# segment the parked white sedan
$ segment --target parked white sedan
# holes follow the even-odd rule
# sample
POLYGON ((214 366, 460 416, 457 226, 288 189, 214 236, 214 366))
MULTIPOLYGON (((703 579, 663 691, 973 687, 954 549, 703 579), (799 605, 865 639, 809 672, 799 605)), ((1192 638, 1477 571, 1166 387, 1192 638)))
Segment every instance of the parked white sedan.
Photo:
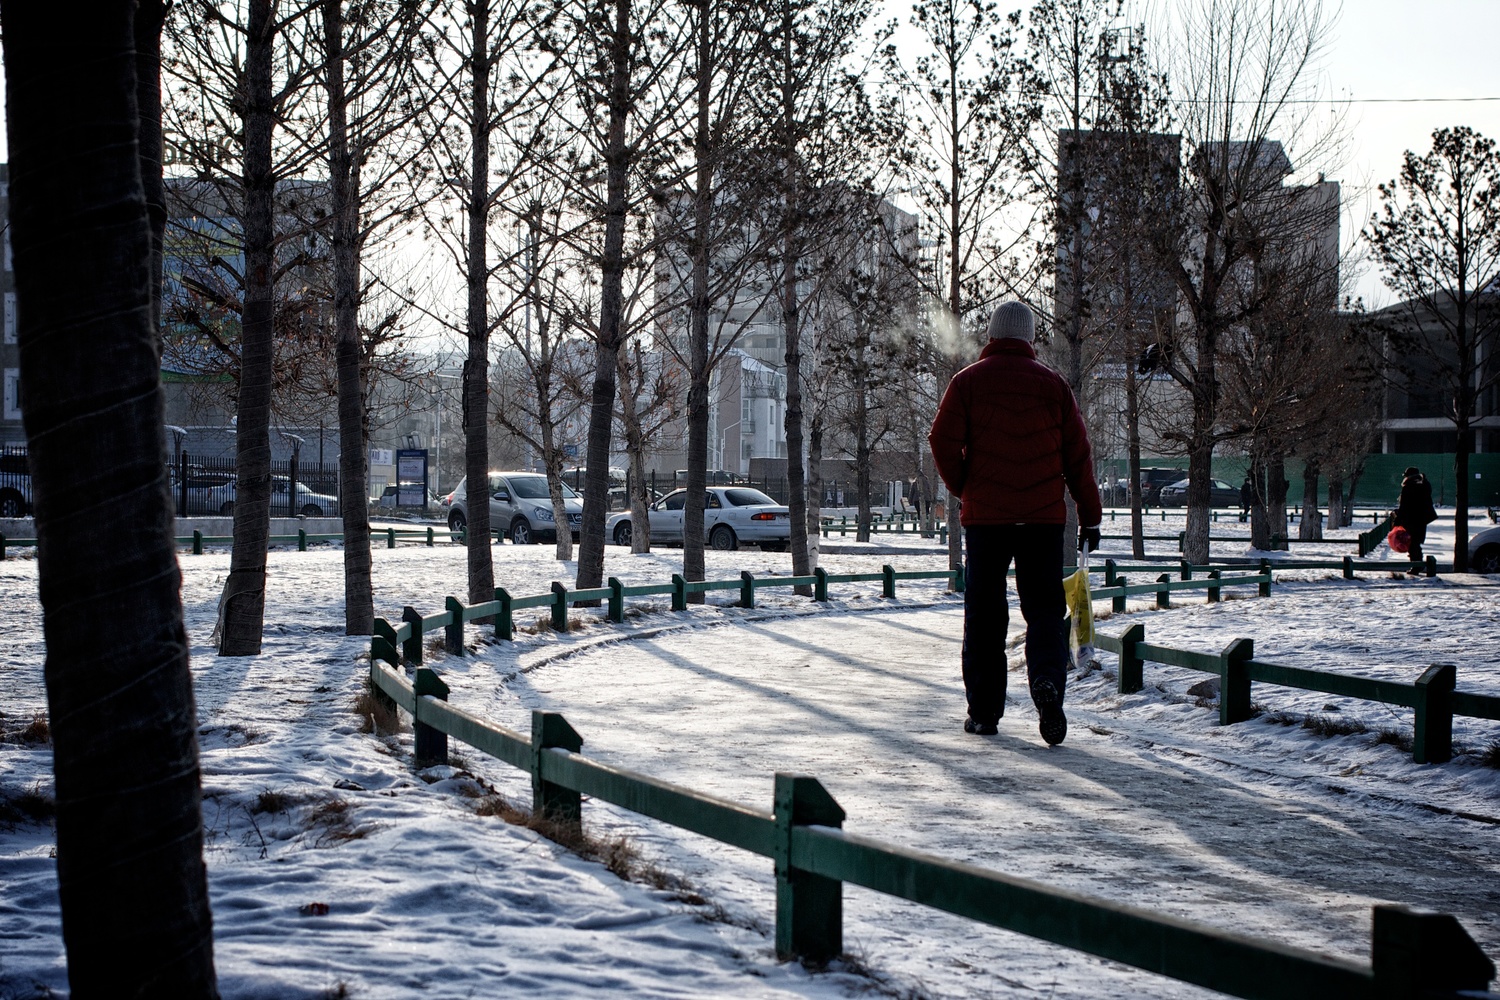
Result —
MULTIPOLYGON (((760 491, 745 486, 709 487, 705 492, 704 539, 715 550, 734 550, 742 543, 753 543, 768 551, 786 551, 790 541, 790 518, 788 508, 760 491)), ((678 489, 664 496, 649 508, 650 537, 653 543, 682 544, 686 490, 678 489)), ((626 511, 609 517, 606 527, 606 537, 619 545, 630 546, 633 535, 632 512, 626 511)))

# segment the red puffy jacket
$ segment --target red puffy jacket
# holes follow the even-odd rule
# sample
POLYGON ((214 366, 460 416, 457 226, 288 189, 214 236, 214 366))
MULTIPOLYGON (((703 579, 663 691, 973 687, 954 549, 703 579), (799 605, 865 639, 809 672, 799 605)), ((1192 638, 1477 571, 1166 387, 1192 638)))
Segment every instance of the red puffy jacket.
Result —
POLYGON ((939 473, 951 492, 962 499, 962 525, 1030 523, 1065 524, 1064 485, 1074 497, 1081 526, 1099 525, 1102 512, 1086 430, 1074 396, 1061 375, 1038 361, 1030 343, 1012 337, 989 341, 977 362, 959 372, 947 388, 928 438, 939 473))

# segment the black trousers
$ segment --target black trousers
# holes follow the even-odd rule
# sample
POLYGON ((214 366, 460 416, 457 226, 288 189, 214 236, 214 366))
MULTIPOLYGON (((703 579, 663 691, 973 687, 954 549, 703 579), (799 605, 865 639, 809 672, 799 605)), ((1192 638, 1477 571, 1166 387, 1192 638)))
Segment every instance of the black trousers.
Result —
POLYGON ((1027 625, 1025 652, 1032 691, 1040 680, 1050 680, 1062 696, 1070 657, 1067 636, 1066 604, 1062 580, 1062 545, 1064 525, 1011 525, 978 525, 966 528, 965 601, 962 667, 969 714, 976 722, 994 722, 1003 715, 1007 682, 1006 638, 1009 618, 1007 574, 1013 561, 1016 568, 1016 587, 1021 613, 1027 625))
POLYGON ((1425 540, 1427 524, 1407 526, 1409 537, 1408 558, 1414 564, 1421 564, 1424 560, 1422 546, 1425 540))

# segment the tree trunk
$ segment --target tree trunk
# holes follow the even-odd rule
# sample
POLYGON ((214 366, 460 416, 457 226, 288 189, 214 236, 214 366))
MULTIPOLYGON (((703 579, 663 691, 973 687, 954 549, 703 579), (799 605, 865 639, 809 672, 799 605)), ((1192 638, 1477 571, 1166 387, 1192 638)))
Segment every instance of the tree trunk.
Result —
POLYGON ((1457 429, 1458 445, 1454 459, 1455 489, 1453 573, 1467 573, 1469 568, 1467 559, 1469 486, 1469 458, 1474 446, 1474 433, 1468 416, 1472 411, 1472 404, 1467 393, 1463 393, 1457 429))
POLYGON ((1318 508, 1320 470, 1316 460, 1308 460, 1304 469, 1303 480, 1303 495, 1301 519, 1299 526, 1299 540, 1321 540, 1323 536, 1323 523, 1318 508))
MULTIPOLYGON (((714 172, 711 124, 713 61, 710 3, 699 5, 696 47, 697 75, 696 86, 695 181, 693 195, 692 267, 689 312, 689 359, 687 493, 683 511, 683 578, 690 581, 705 580, 704 513, 708 443, 709 399, 711 373, 708 362, 709 278, 714 172)), ((689 603, 705 603, 705 593, 688 594, 689 603)))
MULTIPOLYGON (((649 523, 649 509, 651 501, 648 497, 645 464, 645 439, 638 409, 635 388, 637 383, 632 380, 627 369, 628 350, 621 350, 617 355, 617 373, 620 380, 628 389, 620 394, 623 427, 629 463, 627 474, 627 491, 631 514, 631 553, 642 553, 651 551, 649 523)), ((641 373, 640 382, 644 383, 644 369, 638 369, 641 373)), ((637 350, 637 365, 643 363, 637 350)))
POLYGON ((1267 502, 1268 494, 1266 480, 1266 470, 1264 462, 1259 459, 1253 459, 1249 474, 1252 482, 1251 523, 1251 546, 1260 551, 1269 551, 1273 548, 1267 502))
POLYGON ((23 416, 33 477, 39 587, 46 650, 45 675, 53 747, 57 875, 71 996, 216 998, 211 921, 204 866, 197 728, 164 457, 159 332, 153 318, 153 238, 137 148, 139 72, 133 2, 96 5, 80 18, 73 10, 19 0, 0 2, 7 95, 12 244, 17 295, 20 368, 28 392, 23 416), (108 608, 109 627, 100 628, 100 608, 108 608), (59 58, 57 43, 66 38, 68 58, 59 58))
POLYGON ((815 409, 809 422, 808 445, 808 470, 807 489, 808 503, 806 527, 808 542, 808 552, 810 565, 815 568, 820 564, 821 516, 821 505, 823 492, 822 465, 825 408, 820 406, 815 409))
POLYGON ((137 142, 142 181, 149 221, 151 241, 149 272, 152 329, 160 336, 161 301, 163 274, 164 236, 168 213, 166 207, 162 168, 163 142, 161 117, 160 38, 167 14, 167 3, 163 0, 139 0, 133 26, 136 54, 136 90, 138 114, 137 142))
POLYGON ((1277 543, 1275 547, 1284 551, 1289 549, 1289 526, 1287 512, 1287 500, 1289 485, 1286 477, 1284 457, 1278 454, 1273 456, 1267 464, 1268 514, 1272 537, 1277 543))
POLYGON ((608 101, 609 129, 606 156, 606 219, 601 261, 600 323, 596 350, 588 436, 587 476, 578 560, 577 589, 595 589, 603 584, 604 554, 604 524, 608 511, 608 469, 614 405, 617 356, 622 341, 624 253, 627 187, 630 152, 627 140, 627 126, 631 110, 630 81, 633 40, 630 24, 631 0, 615 0, 615 21, 610 40, 609 67, 611 76, 608 101))
POLYGON ((855 354, 853 396, 855 409, 854 414, 856 487, 858 499, 857 527, 856 542, 870 542, 871 517, 870 490, 870 459, 868 401, 868 365, 865 355, 866 347, 862 343, 856 346, 855 354))
POLYGON ((1144 559, 1143 500, 1141 478, 1141 454, 1139 384, 1136 375, 1135 363, 1132 357, 1126 364, 1127 434, 1128 483, 1131 512, 1131 537, 1133 558, 1144 559))
POLYGON ((471 114, 470 130, 471 158, 467 211, 468 239, 466 255, 467 299, 467 354, 462 371, 462 418, 464 427, 466 492, 465 501, 468 598, 471 605, 494 601, 488 453, 489 389, 488 363, 489 343, 487 228, 489 212, 488 146, 491 129, 489 114, 491 57, 488 48, 489 2, 485 1, 470 5, 473 37, 469 61, 471 114))
MULTIPOLYGON (((339 503, 344 537, 343 549, 346 635, 370 635, 373 631, 374 615, 368 496, 367 446, 368 434, 362 346, 358 323, 360 263, 358 241, 359 213, 358 158, 349 149, 342 8, 343 0, 323 0, 323 21, 326 68, 324 78, 328 101, 328 150, 332 223, 331 240, 334 268, 334 311, 340 451, 339 503)), ((294 495, 288 499, 295 508, 294 495)))
POLYGON ((1345 526, 1345 507, 1343 493, 1343 480, 1338 477, 1330 477, 1328 487, 1328 527, 1333 529, 1345 526))
MULTIPOLYGON (((808 541, 802 392, 800 306, 797 282, 800 262, 801 180, 797 167, 797 153, 794 133, 796 117, 794 104, 796 87, 792 48, 794 33, 791 3, 783 3, 782 46, 783 147, 782 154, 784 212, 782 242, 783 253, 780 296, 785 338, 786 392, 787 405, 784 421, 787 449, 787 500, 792 528, 790 542, 794 575, 805 576, 812 572, 808 541)), ((801 596, 812 596, 811 587, 799 584, 794 591, 801 596)))
POLYGON ((274 254, 272 140, 275 113, 272 94, 273 48, 276 29, 271 0, 248 0, 246 29, 242 231, 244 244, 245 280, 241 338, 241 369, 236 425, 236 485, 233 516, 233 544, 230 568, 220 603, 218 654, 231 656, 259 654, 263 629, 271 491, 269 424, 272 387, 274 254))

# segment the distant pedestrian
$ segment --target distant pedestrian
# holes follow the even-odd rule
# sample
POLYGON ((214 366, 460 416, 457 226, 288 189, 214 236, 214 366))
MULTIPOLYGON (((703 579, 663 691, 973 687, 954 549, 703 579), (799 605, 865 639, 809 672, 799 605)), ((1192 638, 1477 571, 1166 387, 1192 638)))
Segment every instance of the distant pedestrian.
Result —
POLYGON ((1064 378, 1038 360, 1031 345, 1035 322, 1028 306, 1014 301, 1001 304, 991 316, 988 341, 977 362, 956 374, 946 391, 928 438, 940 476, 960 505, 960 519, 967 536, 962 670, 968 705, 965 732, 993 736, 1004 710, 1007 682, 1008 568, 1015 561, 1017 596, 1027 627, 1025 650, 1032 698, 1038 709, 1040 734, 1050 746, 1062 743, 1068 728, 1063 706, 1069 651, 1062 573, 1066 486, 1078 506, 1079 548, 1098 548, 1102 511, 1087 433, 1075 399, 1064 378))
POLYGON ((1242 517, 1248 514, 1253 506, 1254 490, 1254 486, 1251 478, 1247 474, 1240 489, 1240 502, 1242 517))
POLYGON ((1433 505, 1431 485, 1417 467, 1409 467, 1404 471, 1397 509, 1394 514, 1394 522, 1398 526, 1406 529, 1410 539, 1408 551, 1410 562, 1408 572, 1415 575, 1424 571, 1422 547, 1425 537, 1427 525, 1436 519, 1436 512, 1433 505))

